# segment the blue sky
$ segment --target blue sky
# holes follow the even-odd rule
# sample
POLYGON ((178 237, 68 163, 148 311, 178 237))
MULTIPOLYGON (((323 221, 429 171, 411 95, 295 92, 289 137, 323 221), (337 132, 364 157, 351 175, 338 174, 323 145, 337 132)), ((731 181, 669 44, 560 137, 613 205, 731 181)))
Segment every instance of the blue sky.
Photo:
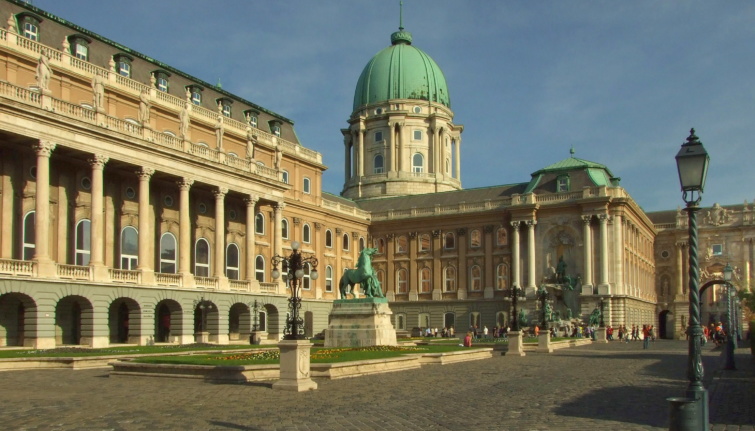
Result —
MULTIPOLYGON (((446 74, 456 124, 463 124, 461 180, 465 188, 527 182, 532 172, 568 157, 573 146, 577 157, 607 165, 642 208, 649 212, 683 206, 674 157, 693 126, 712 159, 702 206, 754 201, 755 125, 755 2, 663 1, 502 1, 404 0, 404 27, 413 34, 414 45, 429 54, 446 74)), ((34 0, 33 5, 206 81, 222 81, 223 88, 293 120, 301 143, 322 153, 328 169, 324 174, 324 190, 338 195, 343 185, 343 147, 340 129, 347 126, 358 76, 369 59, 388 44, 399 23, 399 1, 333 0, 181 0, 77 1, 34 0)))

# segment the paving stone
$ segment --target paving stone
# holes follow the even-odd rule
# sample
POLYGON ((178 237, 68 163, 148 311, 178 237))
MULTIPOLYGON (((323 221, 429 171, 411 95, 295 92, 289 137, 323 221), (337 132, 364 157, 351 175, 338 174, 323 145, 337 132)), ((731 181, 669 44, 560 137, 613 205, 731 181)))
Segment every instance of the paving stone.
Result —
MULTIPOLYGON (((668 430, 669 407, 666 398, 683 395, 686 389, 687 343, 662 339, 644 351, 640 342, 596 344, 521 357, 497 356, 491 359, 445 365, 424 366, 420 369, 338 380, 317 380, 319 389, 304 393, 273 391, 268 384, 213 384, 197 380, 149 377, 109 377, 106 370, 35 370, 3 373, 0 382, 0 416, 3 430, 291 430, 509 430, 513 431, 624 430, 668 430)), ((755 431, 754 372, 749 350, 737 349, 737 371, 723 371, 721 352, 707 345, 704 350, 705 380, 710 392, 712 429, 716 431, 755 431)))

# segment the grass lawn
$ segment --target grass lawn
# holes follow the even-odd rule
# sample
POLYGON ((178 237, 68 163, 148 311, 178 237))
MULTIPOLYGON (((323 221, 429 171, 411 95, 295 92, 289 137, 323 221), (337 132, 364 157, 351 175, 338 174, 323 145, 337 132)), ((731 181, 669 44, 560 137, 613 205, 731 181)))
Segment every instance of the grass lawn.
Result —
MULTIPOLYGON (((311 363, 331 363, 390 358, 409 354, 432 353, 439 353, 465 350, 465 348, 457 346, 441 345, 437 346, 422 346, 414 347, 392 346, 379 346, 359 348, 311 348, 311 363)), ((227 366, 279 364, 279 351, 275 349, 270 351, 249 353, 216 355, 200 355, 140 358, 134 361, 142 363, 198 365, 227 366)))
POLYGON ((257 348, 260 346, 240 345, 223 345, 197 344, 184 345, 148 346, 135 346, 113 347, 98 349, 70 347, 40 350, 0 350, 0 359, 7 358, 30 358, 53 357, 78 357, 101 356, 128 355, 143 354, 155 354, 176 353, 192 351, 211 350, 230 350, 249 349, 253 347, 257 348))

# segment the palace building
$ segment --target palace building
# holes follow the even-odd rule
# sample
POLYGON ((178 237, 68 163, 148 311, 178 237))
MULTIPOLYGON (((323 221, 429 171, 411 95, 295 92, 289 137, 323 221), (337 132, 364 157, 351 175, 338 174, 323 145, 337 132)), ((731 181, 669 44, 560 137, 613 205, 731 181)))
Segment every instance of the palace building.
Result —
MULTIPOLYGON (((538 309, 534 294, 539 285, 555 283, 559 262, 580 281, 570 298, 576 305, 575 317, 587 316, 602 300, 608 325, 657 323, 666 337, 680 337, 685 314, 686 218, 674 211, 646 214, 607 166, 570 155, 559 161, 548 161, 521 182, 475 189, 462 189, 460 167, 463 126, 455 123, 449 90, 441 68, 413 43, 412 35, 402 28, 391 36, 389 46, 372 57, 356 81, 354 103, 343 133, 345 173, 342 197, 322 192, 323 156, 299 143, 292 120, 19 0, 1 0, 0 15, 7 18, 0 39, 0 345, 45 348, 66 345, 99 347, 120 344, 215 342, 221 344, 246 342, 255 323, 270 342, 282 337, 290 292, 283 281, 271 279, 273 256, 290 254, 294 240, 319 260, 317 281, 309 278, 310 268, 305 268, 302 311, 306 336, 324 331, 342 272, 355 266, 361 250, 368 246, 379 249, 372 262, 391 307, 396 330, 410 332, 413 328, 491 326, 509 323, 512 285, 522 288, 521 307, 534 316, 538 309)), ((743 283, 748 283, 753 255, 753 208, 746 203, 735 207, 714 206, 708 213, 700 241, 709 251, 705 267, 712 278, 727 261, 736 266, 743 283)), ((707 299, 710 318, 718 312, 715 290, 707 299)))

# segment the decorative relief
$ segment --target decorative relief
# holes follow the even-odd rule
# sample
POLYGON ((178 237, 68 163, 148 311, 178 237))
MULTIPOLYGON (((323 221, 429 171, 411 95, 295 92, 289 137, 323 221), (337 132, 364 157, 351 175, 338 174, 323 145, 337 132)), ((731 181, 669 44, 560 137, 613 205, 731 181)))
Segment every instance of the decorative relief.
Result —
POLYGON ((320 223, 319 222, 315 222, 314 225, 316 230, 319 231, 322 229, 323 225, 320 223))
POLYGON ((467 228, 458 228, 456 232, 458 236, 465 236, 467 231, 467 228))
POLYGON ((707 211, 704 219, 705 223, 707 223, 714 226, 718 226, 732 222, 731 221, 731 211, 721 207, 718 203, 715 203, 711 210, 707 211))
POLYGON ((409 236, 411 239, 415 239, 416 238, 418 233, 415 231, 411 232, 409 232, 409 236))
POLYGON ((301 224, 301 218, 297 217, 294 217, 293 220, 294 224, 297 225, 301 224))
POLYGON ((441 230, 433 230, 432 232, 432 236, 435 238, 437 238, 441 236, 441 230))
POLYGON ((485 233, 492 233, 494 229, 494 226, 492 225, 485 225, 483 229, 485 233))

